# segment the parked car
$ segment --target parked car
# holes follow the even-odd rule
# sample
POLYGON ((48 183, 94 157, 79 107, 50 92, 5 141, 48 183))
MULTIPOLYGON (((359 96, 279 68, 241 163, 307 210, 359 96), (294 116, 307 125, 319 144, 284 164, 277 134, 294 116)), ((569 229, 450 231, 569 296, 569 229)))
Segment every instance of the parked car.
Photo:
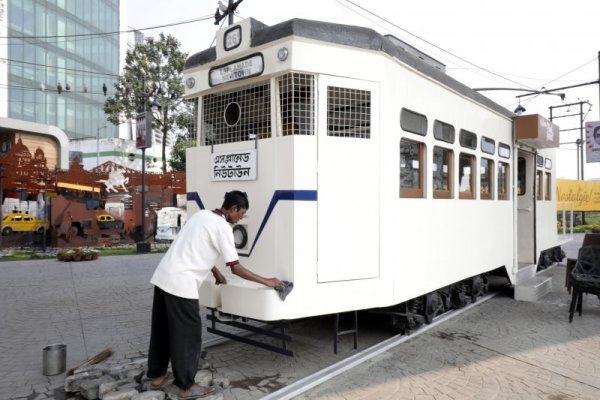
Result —
POLYGON ((36 232, 42 234, 49 228, 49 224, 48 220, 37 219, 27 212, 23 212, 13 211, 2 219, 1 230, 2 234, 6 236, 11 234, 13 232, 36 232))
POLYGON ((97 222, 99 229, 115 229, 119 230, 123 228, 124 224, 122 221, 109 214, 99 214, 97 217, 97 222))

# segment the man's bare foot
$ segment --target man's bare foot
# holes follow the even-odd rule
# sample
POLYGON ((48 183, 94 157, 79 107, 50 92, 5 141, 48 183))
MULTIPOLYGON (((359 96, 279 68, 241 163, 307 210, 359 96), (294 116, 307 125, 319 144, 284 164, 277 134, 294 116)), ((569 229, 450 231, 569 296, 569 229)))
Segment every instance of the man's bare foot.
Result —
POLYGON ((206 396, 214 392, 214 388, 212 387, 203 386, 196 384, 184 391, 180 391, 178 395, 178 400, 191 400, 201 398, 206 396))
POLYGON ((153 379, 151 382, 151 386, 154 388, 158 388, 163 386, 169 379, 172 376, 170 372, 167 371, 158 377, 153 379))

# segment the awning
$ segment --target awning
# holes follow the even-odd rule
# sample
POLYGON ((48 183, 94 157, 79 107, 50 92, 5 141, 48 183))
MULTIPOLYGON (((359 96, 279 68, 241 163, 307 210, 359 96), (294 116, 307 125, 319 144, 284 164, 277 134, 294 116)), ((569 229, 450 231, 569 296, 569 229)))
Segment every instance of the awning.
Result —
POLYGON ((76 190, 101 193, 100 192, 100 187, 95 187, 84 185, 74 184, 63 182, 58 182, 57 185, 60 189, 61 188, 76 190))

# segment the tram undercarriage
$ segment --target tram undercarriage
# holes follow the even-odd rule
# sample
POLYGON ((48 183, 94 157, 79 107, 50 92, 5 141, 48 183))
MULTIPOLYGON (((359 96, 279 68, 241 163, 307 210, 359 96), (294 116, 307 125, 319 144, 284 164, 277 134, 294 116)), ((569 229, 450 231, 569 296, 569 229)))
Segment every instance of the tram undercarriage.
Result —
MULTIPOLYGON (((506 275, 501 273, 502 268, 488 273, 480 274, 426 294, 389 307, 366 310, 361 310, 371 314, 387 316, 391 318, 388 325, 394 333, 409 334, 424 324, 431 324, 436 317, 449 311, 459 309, 471 303, 475 303, 478 298, 488 293, 490 284, 490 275, 505 275, 506 279, 506 286, 510 283, 506 275)), ((216 308, 209 308, 210 312, 207 316, 210 325, 206 328, 208 332, 233 340, 288 356, 295 356, 290 347, 292 336, 288 333, 294 322, 290 320, 264 321, 221 313, 216 308), (239 329, 242 333, 232 333, 224 329, 225 326, 239 329)), ((336 355, 341 336, 353 335, 354 349, 357 349, 359 328, 358 319, 358 310, 332 314, 334 318, 333 329, 333 349, 336 355)))

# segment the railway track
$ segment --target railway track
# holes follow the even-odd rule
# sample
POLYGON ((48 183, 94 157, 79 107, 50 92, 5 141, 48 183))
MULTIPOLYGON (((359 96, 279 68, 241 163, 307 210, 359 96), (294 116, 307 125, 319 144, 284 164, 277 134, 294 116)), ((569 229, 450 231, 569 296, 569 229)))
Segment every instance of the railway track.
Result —
POLYGON ((329 380, 362 363, 371 359, 384 352, 428 331, 449 320, 471 309, 496 296, 499 292, 495 291, 487 294, 479 298, 477 302, 471 303, 463 308, 447 312, 435 318, 431 324, 421 326, 420 328, 409 334, 398 334, 386 340, 367 348, 340 361, 280 389, 263 397, 263 400, 281 400, 292 399, 329 380))
MULTIPOLYGON (((270 353, 263 350, 255 350, 259 353, 250 353, 250 358, 257 357, 256 362, 248 362, 248 368, 238 365, 223 366, 221 373, 226 376, 232 376, 232 389, 248 391, 246 398, 252 399, 281 400, 294 398, 362 363, 367 361, 431 329, 492 298, 498 294, 500 290, 494 290, 478 298, 476 302, 468 304, 462 308, 449 311, 434 318, 430 324, 425 324, 407 334, 398 334, 382 340, 371 341, 371 345, 360 351, 350 351, 348 346, 344 347, 347 357, 341 358, 324 355, 328 359, 320 364, 326 367, 313 366, 312 370, 304 372, 299 372, 293 376, 286 375, 283 371, 288 363, 289 357, 277 355, 269 356, 270 353), (260 358, 269 359, 271 364, 267 369, 272 368, 278 371, 277 365, 282 365, 280 369, 285 377, 280 383, 272 382, 256 390, 259 381, 273 379, 272 373, 260 366, 260 358), (239 375, 250 378, 241 382, 234 378, 239 375), (263 371, 264 376, 254 376, 258 370, 263 371)), ((219 336, 205 340, 204 347, 211 353, 218 354, 217 358, 222 359, 225 352, 240 353, 240 348, 230 348, 229 344, 236 346, 233 341, 219 336)), ((292 363, 297 362, 303 366, 306 362, 303 358, 302 350, 298 350, 298 359, 292 358, 292 363)), ((332 348, 320 346, 318 351, 329 353, 332 348)), ((245 335, 252 336, 251 332, 245 335)))

